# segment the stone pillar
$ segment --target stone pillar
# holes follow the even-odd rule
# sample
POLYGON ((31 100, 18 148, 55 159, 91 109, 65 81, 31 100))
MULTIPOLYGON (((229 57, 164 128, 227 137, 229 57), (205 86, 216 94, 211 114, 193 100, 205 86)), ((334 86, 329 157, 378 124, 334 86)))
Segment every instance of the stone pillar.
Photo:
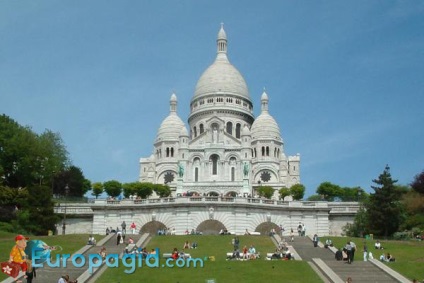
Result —
POLYGON ((249 194, 247 195, 252 194, 251 189, 249 183, 249 179, 248 177, 244 177, 243 180, 243 184, 242 195, 243 197, 246 193, 249 194))
POLYGON ((176 192, 177 196, 178 194, 182 195, 184 191, 183 190, 183 179, 182 177, 178 177, 177 182, 177 187, 176 192))

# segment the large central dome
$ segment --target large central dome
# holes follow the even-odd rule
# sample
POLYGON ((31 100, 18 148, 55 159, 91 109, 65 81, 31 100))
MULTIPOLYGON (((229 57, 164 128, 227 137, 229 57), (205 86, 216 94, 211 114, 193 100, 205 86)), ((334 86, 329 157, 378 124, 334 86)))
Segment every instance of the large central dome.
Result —
POLYGON ((250 101, 249 91, 246 83, 243 77, 240 73, 229 61, 227 57, 227 41, 226 34, 222 25, 218 34, 217 45, 218 49, 216 59, 212 65, 207 68, 198 81, 196 86, 194 95, 192 100, 205 96, 216 94, 222 94, 240 96, 250 101))

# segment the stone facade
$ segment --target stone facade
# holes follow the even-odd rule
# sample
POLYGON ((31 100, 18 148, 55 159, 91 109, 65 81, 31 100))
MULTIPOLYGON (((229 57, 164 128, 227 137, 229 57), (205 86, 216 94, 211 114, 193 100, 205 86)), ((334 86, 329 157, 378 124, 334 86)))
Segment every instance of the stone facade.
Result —
MULTIPOLYGON (((282 201, 252 198, 214 197, 182 197, 180 198, 170 198, 114 201, 98 200, 89 204, 72 204, 66 211, 73 213, 67 217, 67 233, 83 233, 104 234, 107 227, 117 228, 124 220, 127 224, 127 230, 130 223, 134 222, 137 226, 137 233, 156 233, 158 229, 168 228, 175 229, 176 235, 181 235, 188 231, 194 230, 210 234, 218 234, 220 229, 226 229, 231 232, 240 235, 244 234, 246 230, 251 232, 256 231, 266 235, 273 228, 279 231, 280 226, 285 229, 284 235, 289 235, 290 229, 295 230, 300 221, 306 226, 306 235, 312 235, 316 233, 320 236, 331 235, 343 235, 343 227, 348 223, 352 223, 359 207, 358 203, 336 203, 318 202, 282 201)), ((63 215, 65 211, 63 205, 55 208, 56 213, 63 215)))
POLYGON ((289 187, 300 182, 300 155, 286 156, 279 126, 268 110, 269 101, 268 94, 264 91, 261 97, 261 114, 255 118, 253 114, 253 105, 246 82, 241 74, 230 62, 227 56, 227 36, 222 26, 217 37, 217 58, 204 72, 198 80, 190 105, 190 114, 188 118, 189 132, 177 113, 177 96, 172 93, 170 101, 170 113, 163 121, 158 131, 152 156, 140 159, 140 172, 139 181, 170 185, 174 196, 192 193, 197 195, 242 196, 253 196, 257 188, 263 185, 275 188, 274 198, 278 198, 278 190, 283 187, 289 187))

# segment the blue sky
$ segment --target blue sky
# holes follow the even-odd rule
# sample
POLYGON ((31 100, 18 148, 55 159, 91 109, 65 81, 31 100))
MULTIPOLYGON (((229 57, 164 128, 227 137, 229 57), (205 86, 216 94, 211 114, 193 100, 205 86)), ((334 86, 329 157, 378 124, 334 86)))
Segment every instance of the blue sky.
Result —
POLYGON ((401 184, 409 184, 415 175, 424 170, 424 110, 424 1, 412 1, 198 1, 47 1, 3 1, 0 6, 0 112, 40 133, 47 129, 60 133, 74 164, 82 169, 87 179, 103 182, 114 179, 124 182, 137 181, 139 171, 139 158, 151 155, 158 127, 169 112, 169 99, 173 90, 178 95, 178 115, 187 122, 190 101, 197 81, 202 73, 215 59, 217 33, 223 21, 227 33, 229 59, 245 78, 254 104, 255 116, 259 115, 261 93, 265 86, 270 99, 270 112, 279 124, 287 155, 301 154, 301 181, 307 188, 306 196, 312 195, 321 182, 328 181, 343 186, 360 186, 369 191, 373 181, 389 163, 392 175, 401 184))

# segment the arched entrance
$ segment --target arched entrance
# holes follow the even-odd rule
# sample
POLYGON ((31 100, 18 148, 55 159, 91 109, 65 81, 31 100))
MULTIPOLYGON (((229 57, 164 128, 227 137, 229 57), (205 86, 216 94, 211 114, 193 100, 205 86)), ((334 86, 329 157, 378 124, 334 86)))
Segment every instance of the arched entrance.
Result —
POLYGON ((220 222, 216 220, 206 220, 199 224, 198 228, 197 226, 197 231, 204 233, 202 234, 205 235, 218 235, 220 230, 222 229, 226 229, 226 227, 220 222))
POLYGON ((272 229, 274 229, 277 234, 281 235, 281 230, 279 226, 274 223, 270 222, 264 222, 262 223, 256 227, 255 232, 260 232, 261 235, 269 235, 272 229))
POLYGON ((142 227, 140 230, 140 234, 148 233, 151 235, 156 235, 159 229, 160 230, 165 230, 166 226, 162 222, 156 221, 151 221, 142 226, 142 227))

